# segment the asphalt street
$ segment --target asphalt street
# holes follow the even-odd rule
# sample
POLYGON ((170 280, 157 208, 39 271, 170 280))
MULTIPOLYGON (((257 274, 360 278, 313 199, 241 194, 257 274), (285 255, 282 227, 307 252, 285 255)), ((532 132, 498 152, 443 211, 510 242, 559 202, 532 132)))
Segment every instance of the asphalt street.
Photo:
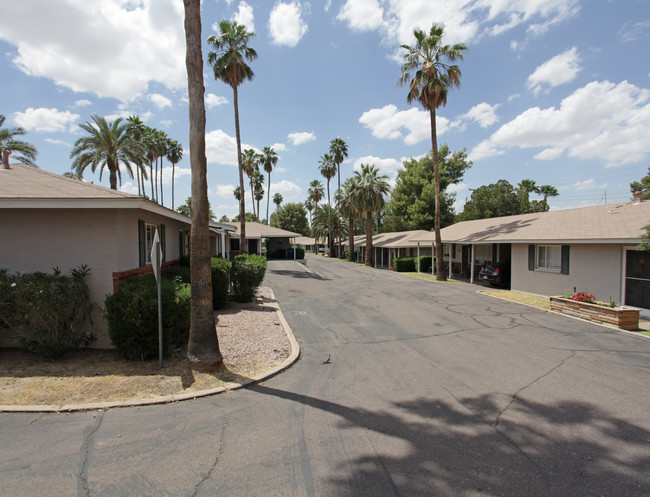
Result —
POLYGON ((64 414, 0 413, 0 495, 5 496, 527 496, 650 496, 650 340, 476 293, 476 286, 458 283, 433 283, 394 273, 309 255, 306 262, 270 261, 265 284, 271 287, 302 349, 301 359, 284 373, 244 390, 175 404, 64 414))

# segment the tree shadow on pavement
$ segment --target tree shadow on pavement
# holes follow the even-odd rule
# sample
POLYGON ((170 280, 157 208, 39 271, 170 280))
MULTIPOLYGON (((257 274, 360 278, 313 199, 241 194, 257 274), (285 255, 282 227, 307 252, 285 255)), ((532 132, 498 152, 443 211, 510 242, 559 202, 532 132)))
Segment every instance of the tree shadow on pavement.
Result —
POLYGON ((502 395, 491 394, 461 399, 453 404, 441 399, 420 399, 392 404, 391 412, 349 407, 329 401, 255 384, 249 390, 299 403, 334 414, 340 418, 336 426, 342 431, 360 428, 370 431, 361 445, 371 445, 367 453, 346 459, 343 453, 328 482, 332 495, 342 496, 419 495, 594 496, 650 496, 650 431, 616 417, 589 403, 572 401, 545 404, 518 398, 508 404, 502 395), (407 446, 397 454, 383 449, 388 437, 401 439, 407 446))

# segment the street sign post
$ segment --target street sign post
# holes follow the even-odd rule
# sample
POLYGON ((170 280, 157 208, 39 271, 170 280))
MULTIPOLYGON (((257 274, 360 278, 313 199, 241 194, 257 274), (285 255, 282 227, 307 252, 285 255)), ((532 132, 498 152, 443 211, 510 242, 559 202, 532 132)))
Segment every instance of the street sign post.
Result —
POLYGON ((162 286, 161 273, 162 251, 158 230, 156 230, 151 251, 151 259, 154 275, 157 282, 158 310, 158 324, 159 346, 159 366, 162 370, 163 364, 163 340, 162 319, 161 296, 161 284, 162 286))

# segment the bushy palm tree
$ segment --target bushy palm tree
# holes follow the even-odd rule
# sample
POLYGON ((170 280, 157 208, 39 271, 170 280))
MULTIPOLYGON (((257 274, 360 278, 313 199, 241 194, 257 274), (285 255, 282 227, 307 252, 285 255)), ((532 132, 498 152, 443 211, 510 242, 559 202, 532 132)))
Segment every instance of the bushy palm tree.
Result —
MULTIPOLYGON (((347 158, 348 154, 348 146, 346 142, 340 137, 333 139, 330 143, 330 147, 329 151, 333 158, 334 163, 336 164, 337 170, 338 187, 337 192, 340 192, 341 188, 340 173, 340 167, 342 162, 347 158)), ((338 246, 339 254, 341 253, 342 239, 341 235, 338 238, 339 242, 338 246)), ((340 212, 340 207, 337 202, 337 206, 340 212)))
POLYGON ((186 64, 188 79, 189 117, 189 146, 192 177, 192 215, 190 249, 191 287, 191 315, 187 355, 190 365, 205 370, 216 370, 223 362, 216 331, 212 306, 212 288, 209 231, 209 205, 207 193, 207 163, 205 151, 205 110, 201 32, 200 0, 184 0, 186 49, 186 64))
POLYGON ((267 193, 267 208, 266 225, 269 221, 269 213, 270 191, 270 176, 273 169, 278 161, 278 157, 276 153, 273 148, 269 147, 264 147, 261 157, 261 163, 264 169, 268 174, 267 193))
POLYGON ((240 185, 239 187, 238 185, 233 191, 233 194, 235 198, 239 201, 241 198, 241 194, 242 194, 240 185))
POLYGON ((276 211, 278 207, 279 208, 282 203, 283 199, 283 196, 279 193, 275 193, 273 199, 273 201, 276 206, 276 211))
POLYGON ((418 101, 430 114, 432 150, 434 162, 435 206, 434 226, 435 232, 436 258, 441 263, 437 265, 436 280, 445 281, 446 277, 443 267, 443 251, 440 233, 441 215, 441 202, 440 179, 436 125, 436 109, 446 104, 449 89, 460 86, 461 71, 458 66, 452 63, 463 58, 463 54, 468 48, 463 44, 443 45, 444 27, 438 24, 433 24, 428 35, 417 27, 414 31, 415 43, 413 47, 405 44, 400 47, 408 52, 404 55, 404 63, 401 69, 401 76, 398 82, 400 86, 408 84, 409 90, 407 97, 407 103, 418 101))
POLYGON ((316 206, 312 199, 308 197, 304 204, 306 209, 308 210, 310 218, 309 223, 311 228, 312 222, 312 212, 316 206))
POLYGON ((169 140, 167 145, 167 159, 172 165, 172 211, 174 208, 174 203, 175 175, 175 168, 176 164, 182 160, 183 154, 183 149, 182 144, 175 140, 169 140))
POLYGON ((254 198, 253 177, 255 172, 259 170, 259 165, 260 155, 256 153, 254 149, 245 149, 242 154, 242 165, 243 173, 246 174, 249 179, 250 190, 251 194, 251 200, 253 208, 253 214, 255 214, 255 202, 254 198))
POLYGON ((314 203, 314 208, 317 208, 319 203, 322 199, 324 195, 324 188, 322 184, 319 180, 312 180, 308 189, 308 196, 310 200, 314 203))
POLYGON ((71 169, 81 176, 89 165, 94 173, 99 166, 100 172, 100 181, 104 169, 108 169, 110 180, 110 188, 116 190, 118 177, 121 183, 121 176, 120 163, 124 166, 133 179, 133 165, 137 166, 143 162, 144 150, 141 144, 133 139, 128 130, 128 124, 123 122, 121 117, 111 123, 107 122, 105 118, 97 115, 92 115, 93 124, 88 122, 78 125, 89 135, 80 138, 76 141, 70 155, 73 160, 71 169))
POLYGON ((252 181, 254 193, 254 198, 257 203, 257 221, 261 222, 259 215, 260 211, 259 206, 260 201, 264 198, 264 176, 258 169, 254 175, 252 181))
MULTIPOLYGON (((137 142, 142 143, 145 135, 147 131, 147 127, 143 121, 136 115, 132 115, 127 120, 127 128, 133 139, 137 142)), ((138 195, 145 195, 144 183, 147 178, 145 163, 143 162, 139 164, 138 163, 136 172, 138 188, 138 195)))
POLYGON ((544 210, 548 210, 548 205, 547 201, 548 197, 554 197, 559 195, 558 189, 551 185, 543 185, 538 188, 537 193, 543 196, 543 200, 544 210))
POLYGON ((344 183, 339 204, 340 213, 344 218, 348 220, 348 232, 349 240, 348 261, 354 261, 354 224, 356 219, 363 214, 359 209, 358 203, 355 194, 358 190, 357 185, 360 176, 354 176, 347 179, 344 183))
POLYGON ((19 154, 14 159, 17 161, 30 166, 37 166, 34 162, 38 153, 35 146, 27 142, 21 140, 17 140, 16 136, 26 135, 26 131, 21 127, 3 128, 6 117, 0 114, 0 151, 2 154, 2 160, 3 168, 9 168, 8 158, 11 153, 15 153, 19 154))
MULTIPOLYGON (((249 32, 246 27, 234 21, 222 20, 219 24, 220 36, 213 35, 209 37, 207 41, 215 50, 208 53, 208 63, 214 68, 214 77, 223 81, 233 89, 237 151, 240 186, 243 193, 244 187, 238 101, 238 88, 246 79, 251 80, 255 74, 245 61, 253 61, 258 57, 255 50, 247 45, 256 34, 249 32)), ((245 230, 245 197, 242 193, 240 200, 240 237, 242 241, 241 248, 243 254, 247 253, 245 230)))
POLYGON ((326 204, 315 209, 313 220, 312 233, 315 239, 329 238, 328 246, 330 249, 329 257, 333 256, 331 248, 331 232, 340 231, 343 233, 347 233, 347 229, 340 226, 340 217, 336 208, 330 204, 326 204))
POLYGON ((322 176, 324 176, 327 180, 327 186, 328 204, 331 204, 330 193, 330 181, 332 177, 336 174, 336 164, 334 163, 333 156, 329 154, 324 154, 319 161, 319 170, 322 176))
POLYGON ((373 165, 369 165, 361 164, 361 171, 355 171, 354 181, 351 185, 354 202, 359 212, 365 213, 366 217, 366 237, 365 266, 373 266, 372 253, 372 244, 373 214, 381 211, 385 204, 385 196, 389 193, 390 189, 387 175, 379 175, 379 169, 373 165))

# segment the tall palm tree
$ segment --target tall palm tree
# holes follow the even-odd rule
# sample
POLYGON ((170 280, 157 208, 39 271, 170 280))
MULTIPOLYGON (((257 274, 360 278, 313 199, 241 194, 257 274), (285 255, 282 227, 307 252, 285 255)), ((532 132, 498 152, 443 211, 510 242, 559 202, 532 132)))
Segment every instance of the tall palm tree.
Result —
POLYGON ((10 154, 15 152, 20 155, 14 157, 17 161, 30 166, 37 166, 34 162, 38 153, 35 146, 27 142, 15 139, 16 136, 26 135, 26 131, 21 127, 7 128, 3 128, 6 117, 0 114, 0 150, 2 154, 2 164, 4 169, 9 169, 9 164, 8 159, 10 154))
POLYGON ((276 210, 279 208, 282 203, 283 199, 282 195, 279 193, 275 193, 273 199, 273 201, 276 206, 276 210))
POLYGON ((182 160, 183 154, 183 149, 182 144, 175 140, 169 140, 167 150, 167 160, 172 163, 172 207, 171 207, 173 211, 174 207, 174 202, 175 176, 175 168, 176 164, 182 160))
POLYGON ((241 196, 241 188, 242 187, 238 186, 233 190, 233 194, 234 196, 237 200, 240 200, 241 196))
POLYGON ((273 148, 269 147, 264 147, 261 160, 261 165, 262 163, 264 169, 268 174, 267 193, 266 191, 267 199, 267 209, 266 224, 268 224, 269 220, 270 187, 270 176, 272 171, 274 167, 278 161, 278 157, 276 153, 273 148))
MULTIPOLYGON (((133 115, 127 118, 128 131, 136 142, 142 143, 144 137, 147 131, 147 128, 143 121, 137 115, 133 115)), ((142 163, 137 166, 136 172, 138 187, 138 195, 145 195, 144 184, 147 175, 145 165, 146 164, 142 163)))
POLYGON ((258 169, 255 173, 252 180, 254 192, 254 197, 257 204, 257 221, 261 222, 259 215, 260 211, 259 204, 262 199, 263 199, 264 195, 264 176, 258 169))
POLYGON ((259 168, 258 164, 259 162, 259 155, 252 149, 245 149, 242 154, 242 167, 244 174, 248 175, 250 188, 253 213, 255 216, 255 204, 253 182, 253 177, 255 173, 259 168))
POLYGON ((526 213, 531 212, 531 208, 529 196, 530 193, 538 193, 538 188, 534 180, 527 179, 523 179, 518 185, 518 191, 520 199, 520 213, 526 213))
MULTIPOLYGON (((221 79, 233 89, 238 165, 240 186, 243 193, 244 187, 241 151, 241 141, 239 119, 238 96, 238 87, 246 79, 250 80, 255 76, 252 70, 245 61, 252 61, 258 57, 255 50, 248 46, 249 40, 256 35, 252 32, 248 32, 245 26, 241 25, 234 21, 223 20, 219 22, 220 36, 212 35, 206 41, 216 49, 208 53, 208 63, 213 66, 215 79, 221 79)), ((245 197, 242 193, 240 201, 240 224, 241 254, 247 253, 245 230, 245 197)))
POLYGON ((354 181, 351 186, 355 205, 358 210, 366 215, 366 237, 365 266, 373 266, 372 253, 372 246, 373 214, 381 211, 385 204, 385 196, 389 193, 390 189, 387 175, 379 175, 379 169, 373 165, 369 165, 361 164, 361 171, 355 171, 354 181))
POLYGON ((104 117, 92 115, 93 124, 87 122, 79 125, 88 135, 77 139, 70 154, 73 161, 71 169, 81 176, 89 165, 93 173, 100 167, 100 181, 104 169, 108 169, 111 189, 117 190, 118 177, 121 183, 121 175, 120 164, 122 164, 133 179, 133 170, 132 165, 138 165, 143 162, 144 152, 142 145, 134 140, 128 130, 128 124, 123 122, 122 117, 109 124, 104 117))
POLYGON ((416 42, 414 46, 401 45, 407 52, 404 56, 404 63, 401 69, 401 76, 398 82, 400 86, 408 84, 409 90, 407 97, 408 104, 417 100, 430 115, 432 150, 434 163, 435 203, 434 223, 436 252, 436 259, 441 262, 437 265, 436 280, 445 282, 447 278, 443 268, 443 248, 440 234, 441 214, 440 210, 441 204, 440 179, 436 125, 436 108, 446 105, 448 90, 460 86, 461 71, 458 66, 452 63, 463 58, 463 54, 468 48, 463 44, 443 45, 444 26, 437 24, 433 24, 428 35, 422 30, 415 28, 414 33, 416 42))
POLYGON ((310 227, 311 229, 312 221, 312 212, 316 206, 312 199, 308 197, 304 204, 306 209, 308 210, 310 218, 309 223, 310 223, 310 227))
POLYGON ((201 31, 200 0, 184 0, 186 47, 186 64, 188 77, 190 157, 192 176, 191 184, 192 196, 192 214, 190 252, 191 282, 191 316, 187 356, 191 366, 204 370, 217 370, 223 362, 216 331, 212 303, 211 261, 210 256, 209 224, 205 144, 205 114, 203 68, 203 60, 201 44, 201 31))
POLYGON ((334 163, 333 156, 329 154, 325 154, 320 158, 319 165, 319 170, 322 176, 327 179, 327 186, 328 204, 331 204, 330 195, 330 181, 332 177, 336 174, 336 164, 334 163))
POLYGON ((317 208, 319 203, 322 199, 324 195, 324 188, 321 181, 317 180, 312 180, 308 189, 308 197, 312 200, 314 204, 314 208, 317 208))
MULTIPOLYGON (((333 156, 333 160, 336 165, 337 169, 338 188, 337 191, 341 191, 340 170, 340 166, 343 161, 348 155, 348 146, 346 142, 340 137, 339 137, 332 140, 331 139, 329 152, 333 156)), ((338 236, 338 249, 340 255, 342 248, 342 237, 338 236)), ((340 207, 337 203, 337 207, 340 212, 340 207)))
MULTIPOLYGON (((339 228, 339 214, 336 208, 329 204, 317 207, 315 211, 313 220, 312 233, 315 239, 322 239, 326 237, 329 237, 331 232, 341 230, 345 232, 348 230, 339 228)), ((329 256, 332 257, 331 248, 329 256)))
POLYGON ((348 261, 354 261, 354 224, 356 219, 363 214, 359 209, 357 200, 354 194, 358 191, 357 184, 359 180, 359 176, 353 176, 344 182, 340 203, 340 214, 348 220, 348 232, 349 240, 348 261))
POLYGON ((548 206, 547 201, 548 197, 554 197, 559 195, 558 189, 550 185, 543 185, 537 188, 537 193, 543 196, 543 202, 545 212, 548 206))

